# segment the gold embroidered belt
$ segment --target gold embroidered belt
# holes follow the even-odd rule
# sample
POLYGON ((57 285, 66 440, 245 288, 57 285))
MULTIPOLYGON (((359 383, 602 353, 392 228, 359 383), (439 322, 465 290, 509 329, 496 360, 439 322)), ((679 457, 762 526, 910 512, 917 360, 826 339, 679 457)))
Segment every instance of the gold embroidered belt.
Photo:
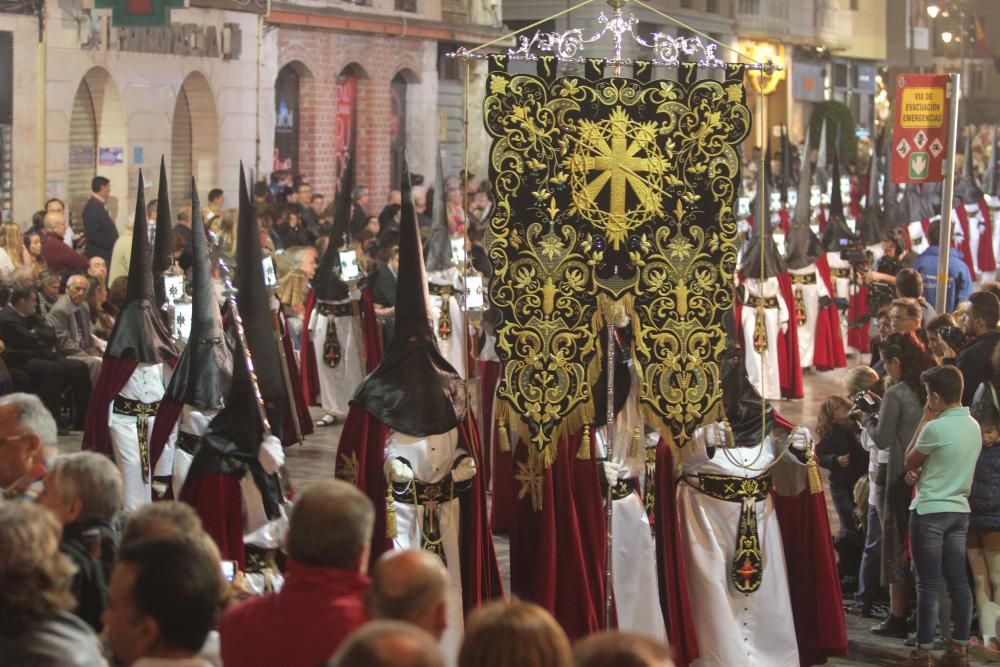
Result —
POLYGON ((626 498, 638 490, 638 480, 635 478, 628 478, 624 479, 619 479, 611 490, 612 500, 621 500, 626 498))
POLYGON ((751 297, 747 300, 746 305, 753 308, 776 309, 779 307, 777 297, 751 297))
POLYGON ((450 298, 456 291, 454 287, 450 285, 440 285, 429 283, 428 288, 429 294, 442 297, 442 302, 439 316, 438 335, 441 340, 448 340, 452 332, 452 325, 450 311, 450 298))
POLYGON ((342 359, 343 350, 337 333, 335 317, 359 316, 356 300, 348 303, 337 304, 319 303, 318 312, 329 319, 323 345, 323 360, 325 365, 330 368, 336 368, 342 359))
MULTIPOLYGON (((392 497, 397 502, 424 507, 421 530, 421 547, 445 560, 443 545, 444 537, 440 519, 442 505, 452 500, 457 499, 471 487, 471 480, 456 482, 450 477, 438 482, 424 482, 416 479, 411 482, 392 484, 392 497)), ((452 517, 452 521, 457 521, 458 517, 452 517)))
POLYGON ((113 404, 113 412, 117 414, 136 417, 136 426, 143 483, 149 483, 151 475, 150 471, 149 432, 149 418, 155 416, 160 402, 146 403, 137 400, 125 398, 119 395, 115 397, 113 404))
POLYGON ((831 268, 830 270, 832 278, 837 278, 850 279, 850 268, 831 268))
POLYGON ((796 274, 790 274, 792 284, 797 285, 813 285, 817 283, 815 273, 811 273, 802 275, 796 274))
POLYGON ((730 572, 733 585, 740 593, 751 593, 759 589, 762 581, 762 568, 763 560, 757 521, 756 503, 765 499, 771 488, 771 475, 764 475, 754 478, 744 478, 719 475, 699 474, 696 486, 689 477, 685 479, 701 492, 713 498, 726 501, 742 503, 735 550, 730 572))

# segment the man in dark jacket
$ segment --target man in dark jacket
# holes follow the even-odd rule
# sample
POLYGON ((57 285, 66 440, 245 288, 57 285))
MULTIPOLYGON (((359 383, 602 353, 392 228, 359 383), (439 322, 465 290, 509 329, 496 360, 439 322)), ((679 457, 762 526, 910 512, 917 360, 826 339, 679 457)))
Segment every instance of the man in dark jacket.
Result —
MULTIPOLYGON (((91 391, 90 375, 86 365, 79 361, 60 357, 55 349, 56 337, 55 331, 36 312, 37 296, 31 288, 18 287, 12 292, 9 305, 0 312, 0 337, 6 345, 4 357, 13 374, 20 373, 25 376, 30 386, 57 420, 61 413, 62 393, 71 388, 76 409, 74 430, 82 430, 86 417, 91 391)), ((68 434, 61 427, 60 434, 68 434)))
POLYGON ((88 258, 98 256, 104 258, 106 264, 110 266, 112 250, 118 237, 118 232, 115 224, 107 210, 107 204, 111 189, 110 182, 107 178, 96 175, 92 181, 92 195, 84 207, 83 212, 83 218, 84 230, 87 242, 84 253, 88 258))
POLYGON ((60 456, 44 479, 44 488, 37 502, 50 510, 63 527, 60 551, 69 556, 77 568, 70 588, 77 601, 76 614, 98 632, 102 629, 101 615, 106 607, 107 586, 117 549, 112 523, 122 504, 122 480, 117 468, 110 459, 94 452, 77 452, 60 456))
POLYGON ((1000 340, 1000 330, 997 323, 1000 318, 1000 301, 993 293, 985 291, 977 291, 969 296, 970 308, 965 325, 965 334, 973 339, 959 354, 956 360, 956 365, 963 375, 964 381, 962 400, 962 406, 970 406, 976 391, 981 383, 991 378, 993 374, 991 359, 993 352, 1000 340))

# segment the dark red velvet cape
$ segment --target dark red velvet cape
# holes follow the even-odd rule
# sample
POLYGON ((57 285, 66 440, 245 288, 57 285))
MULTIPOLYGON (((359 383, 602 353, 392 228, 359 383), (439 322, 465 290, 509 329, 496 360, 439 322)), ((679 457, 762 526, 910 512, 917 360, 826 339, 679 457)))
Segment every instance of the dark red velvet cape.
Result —
POLYGON ((815 264, 830 296, 830 304, 824 308, 820 308, 817 320, 815 336, 814 367, 822 371, 846 367, 846 356, 843 339, 840 327, 839 313, 834 301, 835 293, 826 254, 823 252, 815 264))
MULTIPOLYGON (((459 446, 467 451, 474 459, 480 472, 472 478, 471 488, 461 498, 460 546, 462 555, 462 590, 466 615, 491 599, 502 597, 502 585, 486 512, 486 487, 483 474, 483 459, 476 422, 470 410, 459 427, 459 446)), ((369 496, 375 506, 375 523, 371 551, 372 564, 384 552, 392 549, 392 541, 386 534, 385 498, 387 485, 383 470, 385 445, 390 428, 374 418, 360 405, 352 402, 342 433, 334 470, 337 477, 344 479, 351 478, 356 470, 358 487, 369 496)))
POLYGON ((179 500, 193 506, 201 519, 204 530, 212 537, 219 549, 222 560, 234 560, 238 562, 240 571, 246 571, 245 554, 243 538, 244 532, 240 480, 234 476, 220 472, 200 474, 186 483, 181 490, 179 500))
POLYGON ((976 268, 973 259, 969 234, 969 221, 967 212, 964 205, 959 201, 954 208, 954 212, 962 229, 962 239, 955 242, 955 247, 962 257, 969 269, 973 282, 977 280, 976 268))
MULTIPOLYGON (((82 448, 104 454, 114 459, 109 426, 108 408, 111 403, 125 385, 138 365, 137 361, 105 356, 102 361, 101 369, 89 403, 82 448)), ((150 459, 154 465, 163 449, 162 444, 157 452, 151 444, 150 459)))
MULTIPOLYGON (((593 432, 587 459, 581 460, 576 457, 581 441, 581 432, 552 444, 557 448, 556 461, 542 473, 542 504, 539 512, 534 509, 529 492, 521 495, 521 484, 512 474, 506 481, 515 499, 510 518, 510 572, 512 593, 542 606, 554 616, 572 640, 604 629, 605 588, 604 583, 606 526, 599 465, 594 457, 593 432)), ((513 450, 513 466, 516 471, 523 471, 528 455, 528 445, 519 442, 513 450)))
POLYGON ((980 234, 980 239, 979 246, 977 250, 977 258, 980 271, 987 272, 996 270, 997 266, 993 242, 992 220, 989 206, 984 196, 979 198, 978 206, 983 219, 983 230, 980 234))
MULTIPOLYGON (((782 397, 791 399, 803 397, 802 371, 798 346, 798 327, 794 312, 794 298, 792 293, 791 280, 787 273, 782 273, 777 276, 782 297, 785 301, 789 314, 786 333, 782 335, 779 330, 778 341, 779 382, 782 397)), ((734 315, 737 334, 742 342, 742 331, 741 324, 742 304, 737 301, 734 305, 734 315)))

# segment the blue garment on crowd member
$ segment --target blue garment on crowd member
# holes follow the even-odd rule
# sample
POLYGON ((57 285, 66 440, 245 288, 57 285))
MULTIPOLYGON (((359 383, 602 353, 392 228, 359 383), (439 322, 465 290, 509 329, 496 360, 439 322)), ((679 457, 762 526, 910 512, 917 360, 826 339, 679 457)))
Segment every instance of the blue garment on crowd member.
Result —
POLYGON ((976 465, 969 501, 971 513, 970 522, 970 529, 979 532, 1000 531, 1000 445, 983 446, 976 465))
MULTIPOLYGON (((969 269, 962 257, 954 247, 949 247, 947 296, 945 307, 945 312, 953 312, 958 304, 966 300, 971 293, 973 280, 969 269)), ((939 245, 931 245, 913 261, 912 268, 916 270, 923 276, 923 296, 931 304, 936 304, 937 274, 938 267, 939 245)))

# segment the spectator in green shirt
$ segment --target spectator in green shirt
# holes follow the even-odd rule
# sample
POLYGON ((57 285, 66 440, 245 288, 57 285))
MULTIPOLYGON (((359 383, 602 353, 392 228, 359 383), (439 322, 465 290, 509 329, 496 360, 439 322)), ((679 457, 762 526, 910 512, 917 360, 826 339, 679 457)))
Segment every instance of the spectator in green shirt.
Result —
POLYGON ((917 585, 917 648, 903 665, 932 665, 931 652, 939 610, 939 596, 943 577, 947 584, 952 602, 953 625, 952 638, 948 650, 936 664, 957 667, 968 665, 968 647, 973 610, 972 594, 966 574, 965 548, 969 522, 969 497, 977 460, 982 447, 981 429, 962 404, 963 376, 954 366, 938 366, 925 371, 921 376, 927 395, 922 425, 906 453, 907 482, 916 483, 917 492, 910 506, 910 540, 917 585))

